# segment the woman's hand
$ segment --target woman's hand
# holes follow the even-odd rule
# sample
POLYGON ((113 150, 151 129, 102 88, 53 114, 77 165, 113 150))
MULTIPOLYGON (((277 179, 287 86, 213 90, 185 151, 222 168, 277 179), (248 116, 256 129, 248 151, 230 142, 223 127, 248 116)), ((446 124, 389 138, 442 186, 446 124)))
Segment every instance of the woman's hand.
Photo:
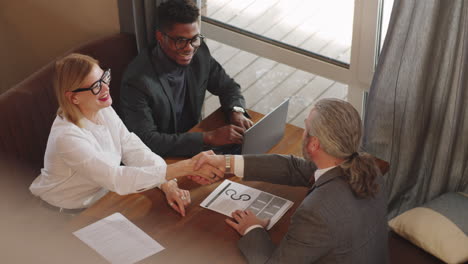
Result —
POLYGON ((171 164, 167 166, 166 175, 166 179, 169 180, 180 177, 192 175, 193 176, 197 176, 201 177, 205 179, 210 183, 212 183, 224 177, 224 172, 216 167, 211 166, 208 164, 204 165, 202 164, 196 171, 194 168, 196 160, 192 159, 187 159, 171 164))
POLYGON ((224 174, 225 170, 226 163, 225 156, 223 155, 216 155, 212 152, 202 152, 192 158, 192 160, 196 161, 195 167, 194 168, 195 170, 199 170, 201 168, 206 165, 210 165, 217 168, 219 170, 224 174))
MULTIPOLYGON (((210 167, 214 167, 218 169, 224 176, 225 168, 225 163, 224 156, 215 155, 215 153, 211 150, 205 151, 198 154, 191 159, 196 162, 195 165, 194 170, 199 171, 197 170, 202 170, 210 169, 210 167)), ((199 184, 204 185, 213 183, 214 182, 203 177, 195 175, 187 177, 191 180, 199 184)), ((212 175, 212 179, 214 180, 223 179, 218 176, 214 177, 212 175)))
POLYGON ((186 207, 191 203, 190 192, 186 190, 179 189, 177 184, 175 180, 171 180, 161 185, 161 189, 165 194, 168 203, 172 209, 173 209, 183 216, 185 216, 185 207, 186 207))

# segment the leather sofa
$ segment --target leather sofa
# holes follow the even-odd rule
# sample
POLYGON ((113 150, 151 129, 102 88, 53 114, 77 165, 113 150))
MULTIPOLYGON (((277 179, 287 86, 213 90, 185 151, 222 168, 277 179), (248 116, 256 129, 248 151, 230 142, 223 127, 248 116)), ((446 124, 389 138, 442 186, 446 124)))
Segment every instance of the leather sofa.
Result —
MULTIPOLYGON (((43 159, 48 137, 52 123, 55 118, 58 105, 55 96, 52 84, 52 79, 55 61, 48 64, 12 88, 0 95, 0 123, 2 128, 0 132, 0 158, 13 162, 19 162, 24 166, 31 168, 37 173, 30 175, 31 182, 38 174, 43 165, 43 159)), ((128 34, 120 33, 90 42, 69 51, 65 55, 74 52, 90 55, 100 61, 101 68, 112 68, 111 95, 113 99, 113 106, 118 114, 121 77, 127 65, 137 54, 135 36, 128 34)))

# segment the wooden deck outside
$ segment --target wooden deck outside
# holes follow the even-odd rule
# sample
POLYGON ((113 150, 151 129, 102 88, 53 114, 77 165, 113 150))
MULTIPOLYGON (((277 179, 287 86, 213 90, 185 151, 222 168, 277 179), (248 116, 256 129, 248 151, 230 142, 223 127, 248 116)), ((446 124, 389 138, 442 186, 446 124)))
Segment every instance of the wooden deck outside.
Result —
MULTIPOLYGON (((331 0, 327 1, 311 0, 306 1, 298 0, 206 0, 206 16, 286 43, 345 62, 349 62, 351 32, 346 32, 345 28, 352 25, 352 6, 342 7, 354 1, 331 0), (326 9, 339 3, 342 8, 331 15, 326 9), (335 23, 327 23, 334 19, 335 23)), ((275 107, 287 97, 292 97, 288 114, 288 122, 300 127, 304 126, 303 122, 315 102, 321 98, 332 97, 346 100, 348 87, 344 84, 340 83, 249 53, 219 42, 208 39, 207 43, 215 59, 225 68, 226 72, 240 84, 249 109, 265 114, 275 107)), ((207 116, 219 107, 219 102, 216 96, 208 94, 205 101, 204 115, 207 116)))
MULTIPOLYGON (((208 39, 208 44, 213 55, 223 66, 228 74, 232 77, 240 84, 249 109, 265 114, 275 107, 287 97, 291 97, 291 101, 288 113, 288 122, 299 127, 304 127, 303 121, 316 101, 322 98, 332 97, 346 100, 347 92, 347 85, 337 82, 306 72, 302 71, 274 61, 251 54, 208 39)), ((207 116, 220 106, 218 97, 208 93, 205 102, 204 115, 207 116)))

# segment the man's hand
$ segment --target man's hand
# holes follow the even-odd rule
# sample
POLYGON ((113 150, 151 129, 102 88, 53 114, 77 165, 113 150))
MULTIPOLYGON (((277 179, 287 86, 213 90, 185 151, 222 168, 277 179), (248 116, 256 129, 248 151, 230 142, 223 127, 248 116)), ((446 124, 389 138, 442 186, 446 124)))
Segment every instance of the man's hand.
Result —
MULTIPOLYGON (((208 151, 201 152, 195 156, 191 158, 195 163, 193 170, 198 171, 204 165, 206 166, 211 165, 210 163, 205 161, 206 157, 212 157, 216 156, 214 152, 212 150, 208 150, 208 151)), ((200 176, 195 175, 191 175, 187 177, 187 178, 201 185, 205 185, 213 183, 212 182, 200 176)), ((220 167, 217 169, 224 174, 224 168, 220 167)))
MULTIPOLYGON (((190 179, 191 179, 201 184, 213 183, 223 178, 224 178, 224 171, 222 171, 215 167, 208 164, 202 164, 204 165, 198 167, 198 169, 193 169, 193 173, 191 175, 190 179), (196 180, 199 179, 198 181, 196 180)), ((195 168, 196 164, 194 162, 193 164, 193 168, 195 168)))
POLYGON ((200 152, 200 153, 196 155, 191 158, 192 160, 197 161, 202 157, 209 155, 216 155, 212 150, 208 150, 206 151, 200 152))
POLYGON ((230 117, 229 115, 229 120, 231 124, 244 128, 245 130, 249 128, 253 125, 253 122, 249 119, 242 113, 238 112, 231 112, 230 117))
POLYGON ((226 219, 226 223, 236 230, 241 236, 245 235, 245 231, 250 227, 254 225, 260 225, 264 228, 268 225, 269 221, 269 219, 260 219, 253 213, 249 210, 244 211, 238 210, 237 210, 232 213, 232 216, 236 222, 233 221, 229 219, 226 219))
POLYGON ((162 183, 161 189, 165 194, 167 201, 171 208, 183 216, 185 216, 185 207, 187 207, 191 202, 190 196, 190 192, 186 190, 179 189, 177 184, 175 181, 171 180, 167 182, 163 184, 162 183))
POLYGON ((207 164, 212 166, 216 168, 224 174, 225 170, 226 163, 224 155, 215 155, 212 151, 210 152, 202 152, 192 158, 196 161, 194 168, 195 171, 199 170, 202 166, 207 164))
POLYGON ((214 146, 218 146, 232 144, 241 144, 243 139, 243 134, 245 129, 241 127, 233 125, 227 125, 214 130, 203 133, 203 140, 204 144, 214 146))
POLYGON ((201 166, 197 166, 196 170, 194 169, 198 160, 192 159, 188 159, 186 160, 178 161, 178 162, 167 165, 166 174, 166 179, 170 180, 170 179, 187 176, 197 176, 201 177, 205 179, 210 183, 212 183, 224 177, 224 170, 219 170, 219 169, 208 164, 201 166))

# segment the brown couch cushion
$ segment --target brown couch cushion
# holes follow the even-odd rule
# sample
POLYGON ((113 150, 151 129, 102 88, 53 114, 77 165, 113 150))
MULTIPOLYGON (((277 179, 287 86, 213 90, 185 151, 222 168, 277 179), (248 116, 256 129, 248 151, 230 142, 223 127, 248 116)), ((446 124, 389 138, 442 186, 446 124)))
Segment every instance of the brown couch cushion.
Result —
POLYGON ((112 68, 112 80, 110 86, 111 95, 113 99, 113 107, 118 114, 119 112, 120 92, 121 78, 127 66, 137 54, 136 41, 134 35, 126 34, 121 34, 115 35, 89 43, 81 47, 77 48, 74 52, 85 54, 91 56, 99 61, 102 68, 112 68))
POLYGON ((46 144, 51 125, 57 109, 57 102, 53 90, 51 80, 53 73, 53 69, 52 64, 49 64, 0 96, 0 122, 2 125, 0 132, 0 153, 3 159, 20 161, 24 162, 24 166, 37 168, 38 173, 42 163, 46 144))
MULTIPOLYGON (((52 85, 53 68, 54 62, 51 62, 6 92, 0 95, 0 122, 1 126, 0 135, 0 159, 21 161, 26 167, 35 168, 39 174, 39 169, 43 167, 43 158, 50 129, 58 107, 52 85)), ((113 98, 113 105, 117 112, 120 93, 121 76, 127 65, 137 54, 136 44, 134 36, 129 34, 116 34, 111 36, 87 43, 66 53, 77 52, 89 55, 99 60, 102 68, 112 68, 111 94, 113 98)), ((31 180, 38 175, 31 175, 31 180)))
POLYGON ((440 264, 444 263, 444 262, 426 252, 400 236, 391 230, 389 233, 389 249, 390 263, 395 264, 440 264))

